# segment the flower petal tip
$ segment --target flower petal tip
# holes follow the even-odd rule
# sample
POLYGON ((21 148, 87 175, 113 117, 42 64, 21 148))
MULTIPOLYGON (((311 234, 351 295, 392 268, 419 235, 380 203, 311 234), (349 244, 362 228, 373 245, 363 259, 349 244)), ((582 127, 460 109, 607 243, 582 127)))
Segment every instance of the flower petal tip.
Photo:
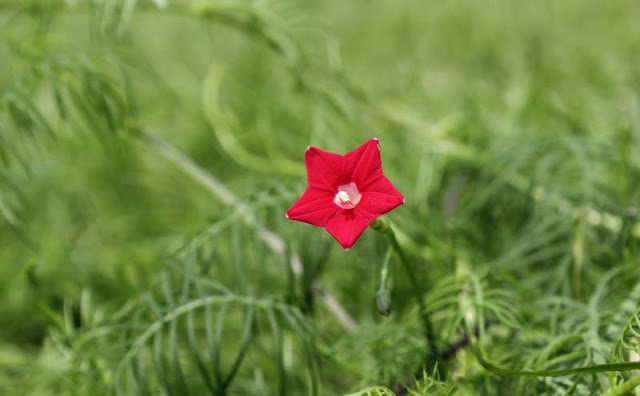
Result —
POLYGON ((285 218, 288 219, 289 219, 289 217, 288 213, 285 213, 285 218))

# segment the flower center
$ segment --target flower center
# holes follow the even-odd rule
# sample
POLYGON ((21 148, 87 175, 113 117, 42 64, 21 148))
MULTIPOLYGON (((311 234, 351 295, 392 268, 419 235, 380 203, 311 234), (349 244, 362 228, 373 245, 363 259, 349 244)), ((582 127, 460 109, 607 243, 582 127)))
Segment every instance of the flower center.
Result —
POLYGON ((361 199, 361 195, 355 183, 351 183, 342 185, 338 187, 338 191, 335 196, 333 202, 338 206, 343 209, 352 209, 359 203, 361 199))

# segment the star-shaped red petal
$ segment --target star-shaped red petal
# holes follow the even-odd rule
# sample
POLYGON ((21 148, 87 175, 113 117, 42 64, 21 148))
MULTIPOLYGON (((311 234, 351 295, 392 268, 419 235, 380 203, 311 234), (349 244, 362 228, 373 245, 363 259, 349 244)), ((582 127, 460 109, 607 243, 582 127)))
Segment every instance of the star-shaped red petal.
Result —
POLYGON ((346 249, 350 249, 371 221, 404 203, 404 197, 383 174, 378 139, 373 138, 354 150, 344 155, 330 153, 311 146, 306 150, 305 159, 308 178, 308 188, 286 213, 287 218, 308 223, 319 227, 323 227, 346 249))

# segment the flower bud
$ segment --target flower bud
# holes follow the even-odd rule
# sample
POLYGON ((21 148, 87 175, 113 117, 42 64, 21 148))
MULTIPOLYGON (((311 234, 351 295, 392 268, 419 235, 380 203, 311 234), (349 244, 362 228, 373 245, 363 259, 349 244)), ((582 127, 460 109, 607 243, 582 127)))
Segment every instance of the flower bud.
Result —
POLYGON ((376 296, 376 300, 377 306, 379 313, 385 316, 389 316, 391 312, 391 308, 392 304, 390 291, 386 290, 379 290, 376 296))

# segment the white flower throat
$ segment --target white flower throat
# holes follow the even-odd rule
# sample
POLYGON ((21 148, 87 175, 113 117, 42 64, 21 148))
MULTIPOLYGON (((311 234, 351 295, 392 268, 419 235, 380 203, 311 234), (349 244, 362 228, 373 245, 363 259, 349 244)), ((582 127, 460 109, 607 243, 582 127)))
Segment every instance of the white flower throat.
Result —
POLYGON ((339 186, 333 202, 339 207, 343 209, 353 209, 359 203, 361 199, 361 195, 355 183, 351 182, 351 183, 339 186))

